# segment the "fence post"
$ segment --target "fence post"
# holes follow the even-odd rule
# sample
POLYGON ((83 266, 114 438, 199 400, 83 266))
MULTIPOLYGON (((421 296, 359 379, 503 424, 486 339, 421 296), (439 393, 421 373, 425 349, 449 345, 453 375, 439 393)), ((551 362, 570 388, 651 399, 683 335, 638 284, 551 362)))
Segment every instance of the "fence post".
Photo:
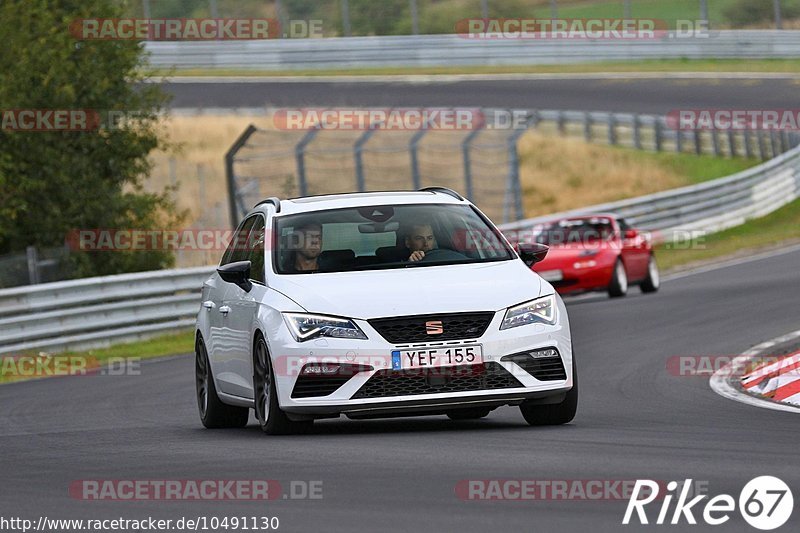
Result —
POLYGON ((238 226, 239 218, 237 212, 240 208, 243 216, 246 210, 241 199, 237 193, 238 187, 235 180, 234 168, 235 156, 257 130, 251 123, 234 143, 225 155, 226 181, 227 181, 229 208, 230 212, 229 214, 232 226, 234 227, 238 226))
POLYGON ((586 142, 592 142, 592 118, 590 112, 586 112, 584 115, 584 135, 586 142))
POLYGON ((470 149, 473 141, 483 129, 485 122, 478 127, 471 131, 464 139, 461 144, 462 156, 464 171, 464 177, 466 196, 468 200, 473 201, 474 197, 471 167, 470 149))
POLYGON ((694 140, 695 152, 698 156, 702 154, 702 141, 700 135, 700 130, 696 128, 693 131, 694 140))
POLYGON ((782 151, 785 152, 790 150, 791 146, 789 138, 789 132, 785 130, 783 130, 780 135, 781 139, 782 151))
POLYGON ((422 188, 418 157, 418 145, 422 138, 428 131, 425 127, 412 136, 409 142, 409 149, 411 164, 412 181, 414 190, 418 190, 422 188))
POLYGON ((656 151, 661 152, 663 144, 663 132, 662 128, 661 117, 656 116, 654 124, 654 138, 656 151))
POLYGON ((728 129, 727 133, 728 139, 729 148, 730 156, 733 158, 737 156, 737 151, 734 133, 734 129, 728 129))
POLYGON ((374 134, 377 130, 377 125, 373 124, 358 138, 354 145, 355 170, 356 174, 356 187, 359 192, 364 192, 366 189, 366 181, 363 166, 363 148, 364 146, 374 134))
POLYGON ((26 249, 27 263, 29 278, 29 284, 40 284, 38 266, 38 255, 37 250, 35 246, 28 246, 26 249))
POLYGON ((676 152, 678 153, 682 153, 683 151, 683 131, 680 127, 676 127, 678 128, 675 128, 676 142, 676 152))
POLYGON ((608 141, 609 145, 617 145, 616 124, 616 118, 613 113, 609 113, 608 120, 608 141))
POLYGON ((351 36, 351 26, 349 8, 349 0, 341 0, 341 10, 343 33, 345 37, 351 36))
POLYGON ((510 203, 514 202, 515 217, 520 221, 524 216, 524 212, 521 195, 522 191, 521 186, 519 170, 519 160, 517 147, 517 143, 520 137, 531 127, 535 127, 539 121, 539 116, 538 111, 533 111, 526 121, 524 127, 517 130, 508 138, 509 168, 508 177, 505 194, 503 210, 503 217, 504 223, 509 223, 509 219, 510 203))
POLYGON ((298 188, 300 197, 308 194, 307 179, 305 163, 305 153, 307 145, 316 137, 320 130, 320 126, 318 125, 308 131, 295 146, 295 155, 298 180, 298 188))
POLYGON ((557 116, 557 124, 558 130, 560 135, 566 135, 566 119, 564 111, 558 111, 557 116))

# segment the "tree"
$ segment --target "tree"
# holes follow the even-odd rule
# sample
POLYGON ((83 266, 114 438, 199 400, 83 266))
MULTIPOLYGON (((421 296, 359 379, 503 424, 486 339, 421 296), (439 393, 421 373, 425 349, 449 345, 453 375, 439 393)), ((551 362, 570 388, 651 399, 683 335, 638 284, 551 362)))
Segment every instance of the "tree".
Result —
MULTIPOLYGON (((152 167, 147 154, 167 145, 157 121, 167 99, 157 84, 143 84, 148 76, 145 54, 139 42, 128 40, 81 40, 70 34, 70 26, 76 19, 121 17, 121 7, 112 0, 3 0, 0 4, 0 35, 4 35, 4 50, 0 58, 0 110, 42 109, 49 110, 87 110, 122 113, 131 118, 116 127, 106 124, 93 131, 51 131, 39 132, 0 130, 0 254, 24 250, 29 244, 44 247, 62 245, 70 232, 79 229, 133 228, 142 229, 173 227, 182 220, 168 192, 146 193, 141 184, 152 167)), ((77 252, 70 255, 76 277, 164 268, 175 263, 170 252, 77 252)))

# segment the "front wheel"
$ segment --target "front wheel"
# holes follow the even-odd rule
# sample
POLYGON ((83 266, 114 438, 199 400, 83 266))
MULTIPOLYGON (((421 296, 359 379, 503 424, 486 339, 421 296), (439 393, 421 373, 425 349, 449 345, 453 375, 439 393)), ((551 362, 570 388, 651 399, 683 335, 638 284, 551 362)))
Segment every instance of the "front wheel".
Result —
POLYGON ((196 392, 199 412, 202 424, 207 428, 240 428, 246 426, 249 418, 249 408, 245 407, 230 406, 221 402, 217 394, 207 352, 202 339, 199 335, 196 341, 196 392))
POLYGON ((578 379, 574 354, 573 355, 572 371, 573 373, 573 387, 567 393, 565 398, 559 404, 544 405, 540 405, 523 402, 520 406, 521 413, 528 424, 532 426, 555 425, 560 425, 568 423, 573 420, 577 411, 578 395, 578 379))
POLYGON ((619 257, 615 264, 608 290, 609 296, 613 298, 618 297, 623 297, 627 294, 628 288, 628 279, 626 270, 623 262, 619 257))
POLYGON ((655 257, 651 254, 648 264, 648 272, 647 276, 640 286, 640 290, 644 293, 652 293, 658 291, 660 287, 660 275, 657 263, 655 257))
POLYGON ((263 337, 259 336, 255 342, 253 362, 254 373, 253 377, 255 414, 261 428, 266 434, 275 435, 282 435, 296 433, 311 426, 313 421, 296 422, 289 419, 287 415, 280 408, 277 395, 268 348, 263 337))

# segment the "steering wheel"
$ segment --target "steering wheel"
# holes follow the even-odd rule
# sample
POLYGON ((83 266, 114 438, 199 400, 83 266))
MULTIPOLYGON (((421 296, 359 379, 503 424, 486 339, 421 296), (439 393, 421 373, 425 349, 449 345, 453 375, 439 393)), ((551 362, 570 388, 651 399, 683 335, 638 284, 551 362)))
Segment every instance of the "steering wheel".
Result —
POLYGON ((448 249, 436 248, 425 253, 425 256, 420 260, 423 262, 444 261, 463 260, 468 258, 466 256, 458 252, 448 249))

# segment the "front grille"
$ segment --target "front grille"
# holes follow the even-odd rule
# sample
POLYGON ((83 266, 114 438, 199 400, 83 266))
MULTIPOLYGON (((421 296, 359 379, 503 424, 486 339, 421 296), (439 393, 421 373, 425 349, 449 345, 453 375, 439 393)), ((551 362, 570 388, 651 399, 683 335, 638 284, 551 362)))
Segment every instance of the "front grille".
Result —
POLYGON ((366 365, 356 365, 336 363, 330 365, 339 367, 338 371, 334 374, 318 375, 307 375, 302 372, 296 381, 291 396, 293 398, 299 398, 318 397, 330 395, 352 378, 356 373, 367 371, 371 371, 373 367, 366 365))
POLYGON ((369 320, 369 324, 382 336, 391 343, 428 342, 449 340, 474 339, 481 337, 488 327, 494 315, 491 311, 490 312, 468 313, 425 315, 385 318, 369 320), (432 322, 437 324, 441 322, 442 334, 429 334, 426 324, 432 322))
POLYGON ((501 389, 522 387, 522 384, 501 365, 494 362, 475 365, 464 365, 431 369, 381 370, 375 373, 352 397, 352 399, 382 398, 409 395, 447 393, 501 389))
POLYGON ((557 350, 551 348, 543 350, 537 350, 537 352, 546 351, 552 351, 556 355, 548 357, 533 357, 529 352, 505 356, 500 361, 512 361, 539 381, 544 381, 565 380, 567 376, 565 370, 562 360, 557 350))

